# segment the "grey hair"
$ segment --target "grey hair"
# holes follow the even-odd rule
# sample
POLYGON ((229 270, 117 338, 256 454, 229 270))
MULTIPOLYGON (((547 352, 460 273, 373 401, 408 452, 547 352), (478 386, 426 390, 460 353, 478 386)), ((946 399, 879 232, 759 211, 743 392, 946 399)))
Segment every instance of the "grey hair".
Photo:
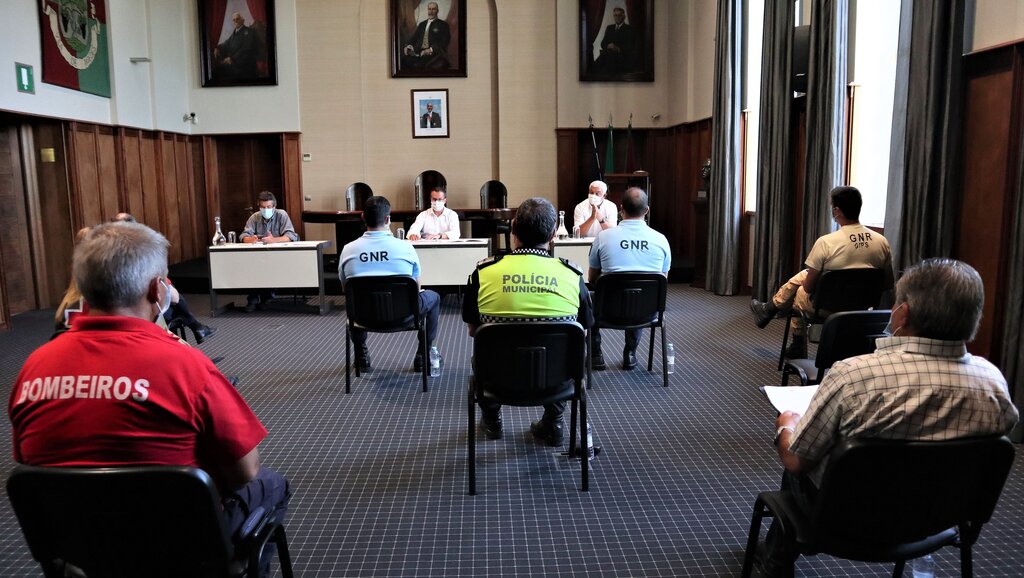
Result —
POLYGON ((604 182, 600 180, 595 180, 590 183, 588 189, 597 186, 601 191, 601 192, 606 194, 608 190, 608 185, 604 182))
POLYGON ((104 310, 135 306, 147 294, 150 282, 155 278, 166 276, 168 268, 167 257, 169 243, 164 236, 142 224, 123 222, 112 222, 93 227, 75 249, 72 268, 73 277, 86 301, 91 307, 104 310))
POLYGON ((981 319, 984 302, 984 285, 979 273, 971 266, 961 261, 945 258, 931 258, 918 263, 907 270, 896 285, 896 305, 906 303, 909 307, 907 326, 915 336, 942 340, 973 341, 981 319))

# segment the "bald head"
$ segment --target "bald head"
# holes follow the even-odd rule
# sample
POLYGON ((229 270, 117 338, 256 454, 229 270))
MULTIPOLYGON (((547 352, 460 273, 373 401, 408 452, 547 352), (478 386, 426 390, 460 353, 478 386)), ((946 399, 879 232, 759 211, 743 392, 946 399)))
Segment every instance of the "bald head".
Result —
POLYGON ((623 214, 627 219, 632 219, 643 218, 649 210, 648 197, 645 191, 638 187, 630 187, 623 195, 621 203, 623 214))

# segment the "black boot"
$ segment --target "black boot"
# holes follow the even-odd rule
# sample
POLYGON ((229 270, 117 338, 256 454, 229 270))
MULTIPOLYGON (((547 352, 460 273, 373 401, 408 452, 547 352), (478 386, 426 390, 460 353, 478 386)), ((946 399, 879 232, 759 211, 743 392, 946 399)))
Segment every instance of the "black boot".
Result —
POLYGON ((503 435, 503 425, 500 410, 493 412, 486 410, 482 410, 480 425, 483 432, 486 438, 493 440, 501 439, 503 435))
POLYGON ((545 418, 532 423, 530 430, 534 437, 550 446, 559 447, 563 444, 564 432, 564 424, 561 418, 552 421, 545 418))
POLYGON ((771 302, 761 302, 752 298, 750 305, 751 310, 754 314, 757 327, 762 329, 766 327, 770 322, 779 312, 778 308, 771 302))
POLYGON ((370 359, 367 346, 363 345, 364 346, 355 346, 355 364, 358 370, 362 372, 367 372, 371 370, 370 359))
POLYGON ((638 364, 635 352, 628 349, 624 349, 623 354, 622 369, 627 370, 631 370, 635 368, 638 364))
POLYGON ((211 337, 216 333, 217 329, 206 325, 197 321, 190 326, 197 344, 202 344, 205 339, 211 337))
POLYGON ((794 335, 785 353, 785 357, 789 359, 802 359, 807 357, 807 345, 805 336, 801 335, 794 335))

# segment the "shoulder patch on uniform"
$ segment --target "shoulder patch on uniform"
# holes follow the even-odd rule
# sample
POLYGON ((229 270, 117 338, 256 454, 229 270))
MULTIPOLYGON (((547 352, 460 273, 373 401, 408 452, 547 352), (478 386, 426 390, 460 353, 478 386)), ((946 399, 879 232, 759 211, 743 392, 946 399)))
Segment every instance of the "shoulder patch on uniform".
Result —
POLYGON ((578 275, 582 275, 583 271, 579 267, 579 266, 565 258, 559 258, 559 261, 568 268, 574 272, 578 275))
POLYGON ((502 259, 503 255, 493 255, 477 262, 477 269, 482 269, 496 263, 502 259))

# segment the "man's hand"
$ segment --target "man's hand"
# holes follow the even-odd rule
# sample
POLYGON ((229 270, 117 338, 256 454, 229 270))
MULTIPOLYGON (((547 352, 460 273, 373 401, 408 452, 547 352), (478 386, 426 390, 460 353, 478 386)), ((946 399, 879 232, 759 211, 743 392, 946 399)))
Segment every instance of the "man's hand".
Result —
POLYGON ((776 428, 783 427, 796 427, 802 415, 792 411, 786 411, 779 415, 776 421, 776 428))
POLYGON ((412 45, 408 45, 404 47, 403 52, 406 56, 410 56, 414 55, 414 48, 412 45))
POLYGON ((432 47, 428 47, 421 52, 421 56, 432 56, 434 53, 432 47))
POLYGON ((432 240, 439 239, 441 235, 437 234, 427 234, 422 237, 426 240, 432 240))
POLYGON ((413 241, 420 240, 420 235, 416 234, 411 234, 407 235, 407 240, 413 241))

